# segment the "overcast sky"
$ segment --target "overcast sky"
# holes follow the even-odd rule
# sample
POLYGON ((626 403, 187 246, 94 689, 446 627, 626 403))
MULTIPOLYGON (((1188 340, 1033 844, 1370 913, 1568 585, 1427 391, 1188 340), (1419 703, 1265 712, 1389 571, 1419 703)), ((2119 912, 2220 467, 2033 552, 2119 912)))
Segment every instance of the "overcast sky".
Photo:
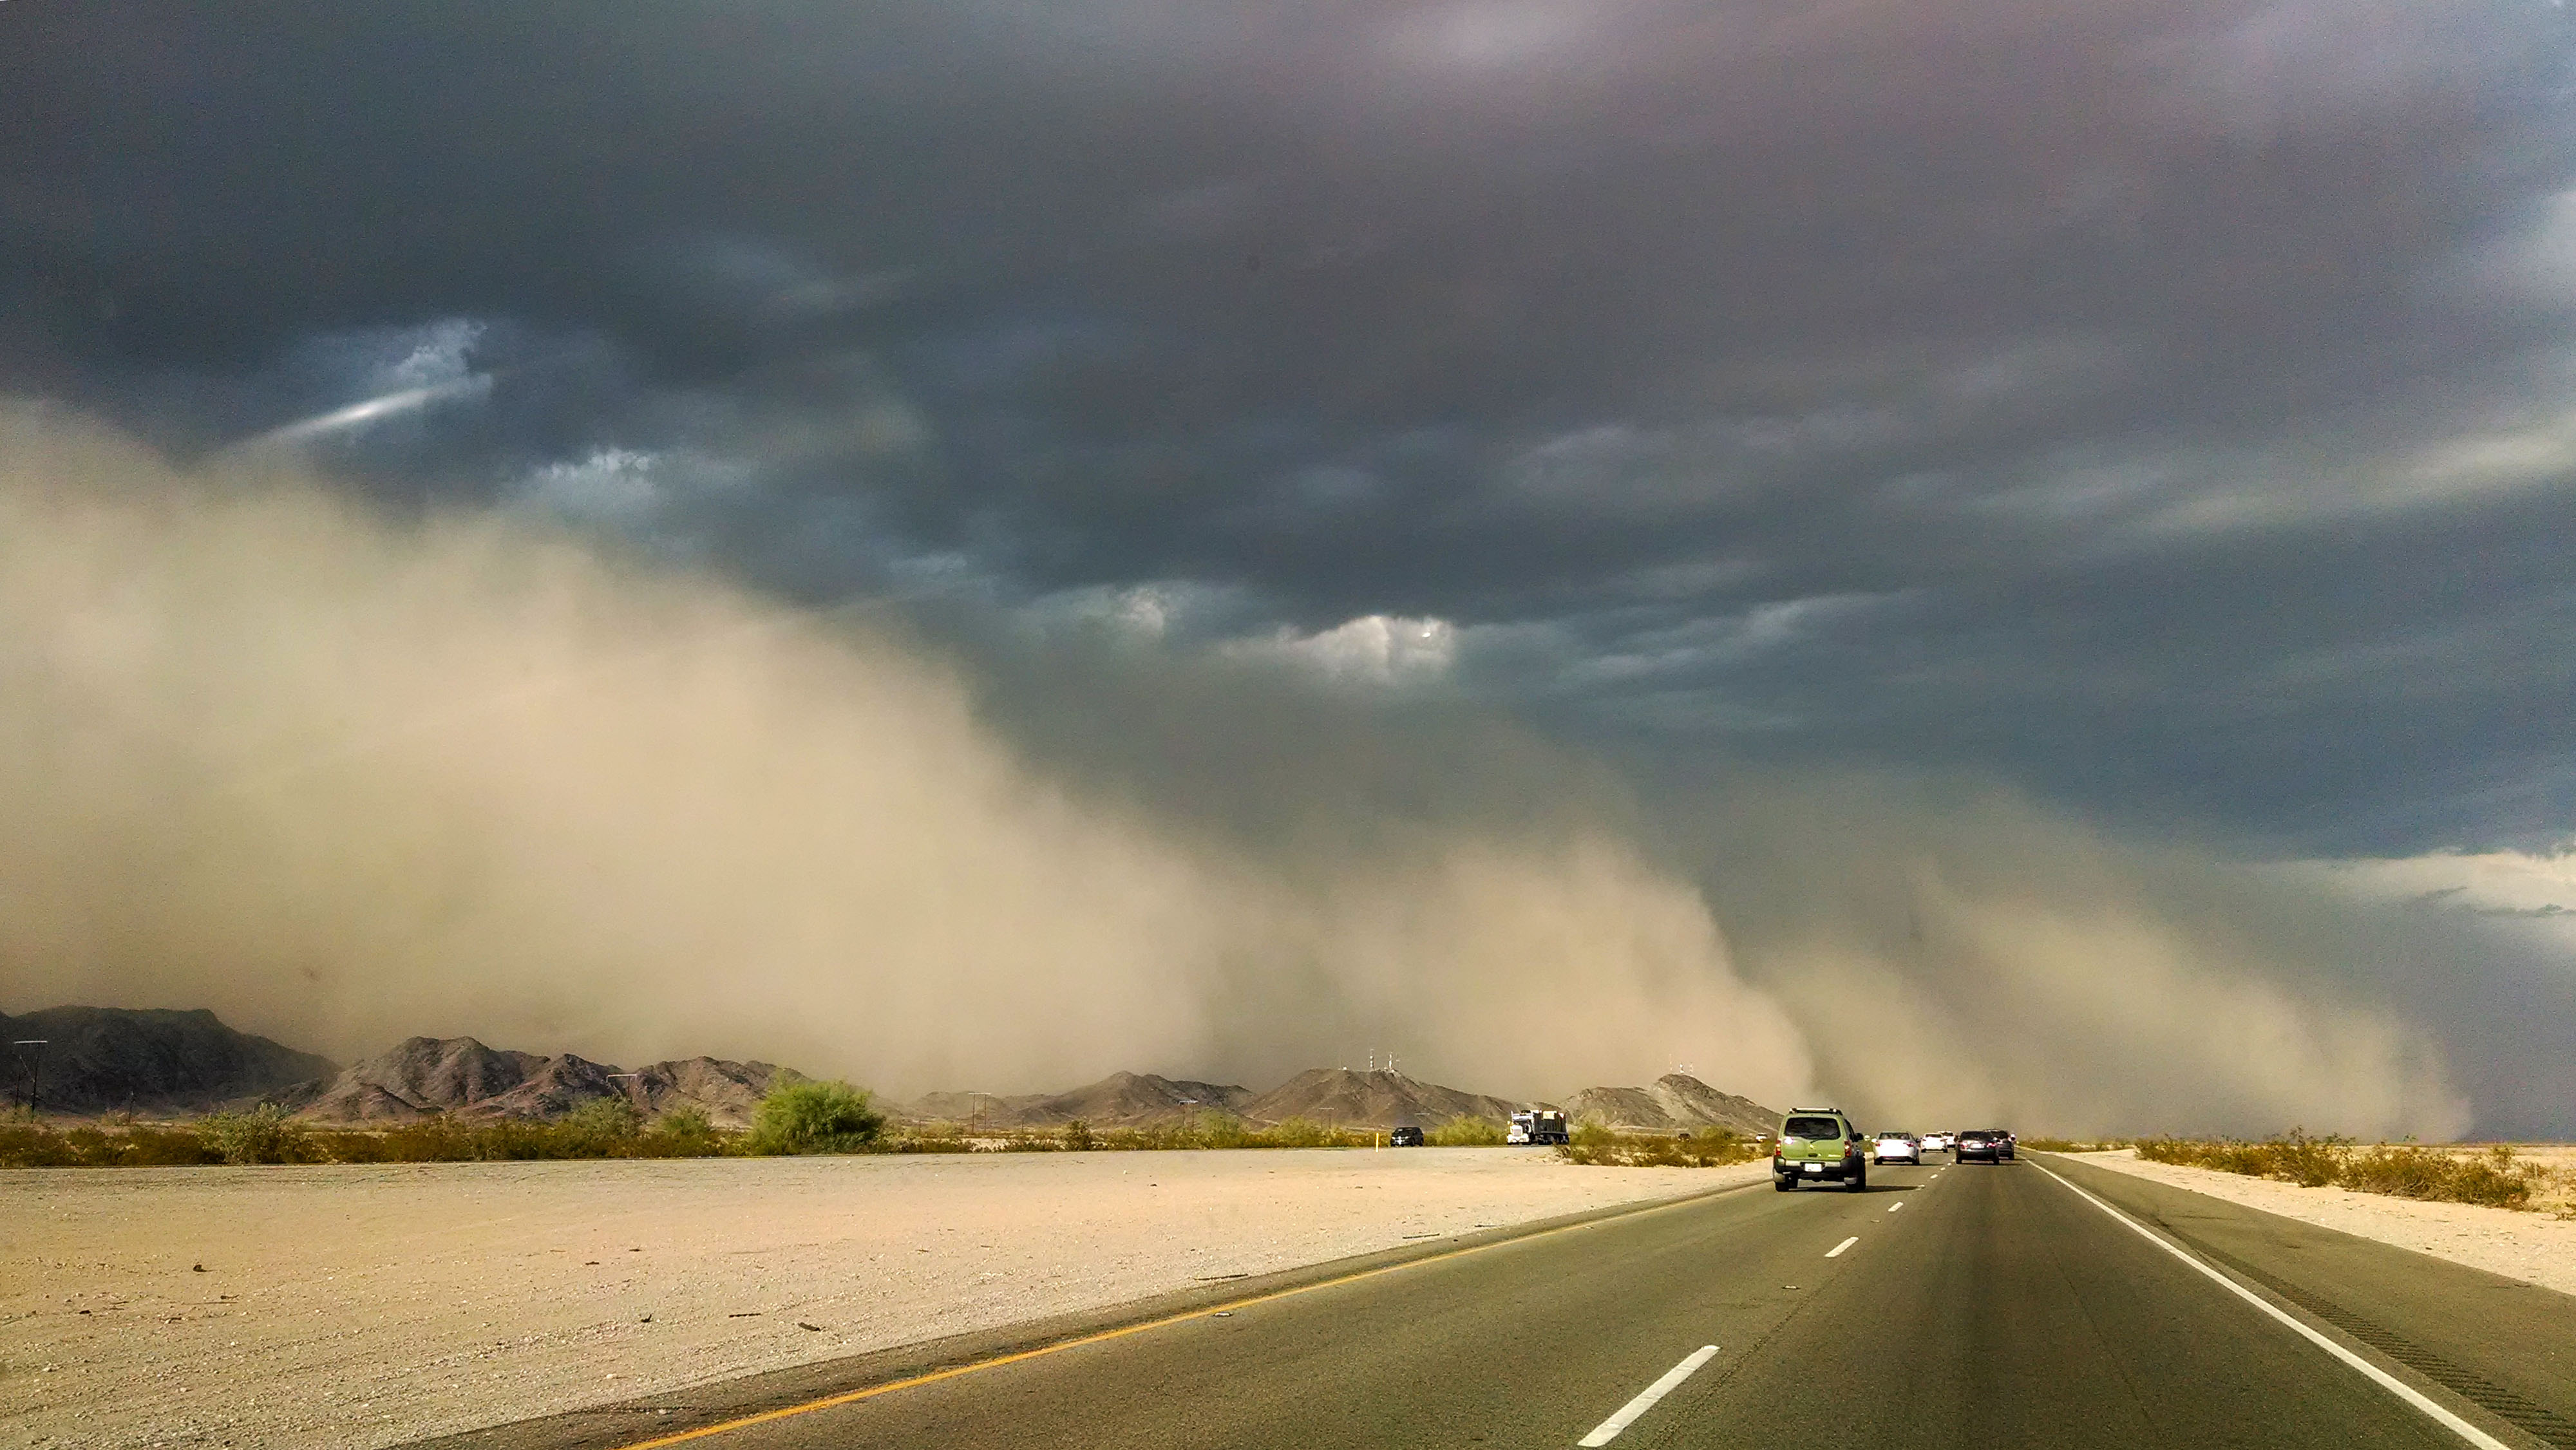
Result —
POLYGON ((2186 822, 2295 855, 2550 845, 2568 834, 2576 649, 2576 161, 2567 12, 2541 0, 1985 0, 1969 3, 1496 0, 1292 5, 1136 0, 710 5, 191 6, 22 0, 0 12, 0 386, 99 411, 184 456, 388 393, 417 405, 322 437, 331 466, 379 491, 540 507, 814 600, 895 590, 1131 618, 1181 641, 1287 640, 1393 681, 1432 677, 1657 770, 1720 751, 1976 768, 2105 818, 2186 822))
MULTIPOLYGON (((2566 1126, 2576 872, 2576 33, 2550 0, 1573 0, 201 5, 0 3, 0 395, 106 423, 205 488, 282 456, 380 517, 466 519, 527 542, 568 526, 670 578, 873 620, 849 660, 942 660, 1011 768, 1111 819, 1133 804, 1173 852, 1225 849, 1210 877, 1314 890, 1315 921, 1450 858, 1407 841, 1520 842, 1542 864, 1560 810, 1698 923, 1651 951, 1719 964, 1802 1024, 1819 1073, 1899 1103, 2062 1104, 2115 1059, 2198 1081, 2210 1021, 2290 1022, 2309 1044, 2208 1118, 2260 1128, 2410 1082, 2363 1127, 2566 1126), (2060 1012, 2063 1053, 2010 1070, 1938 1047, 1841 1062, 1833 1029, 1855 995, 1918 999, 1923 1023, 2060 1012)), ((72 587, 85 535, 0 549, 33 618, 21 670, 28 798, 83 818, 49 755, 103 740, 58 686, 120 609, 162 646, 155 729, 230 731, 186 704, 210 661, 253 733, 289 716, 262 621, 292 607, 397 619, 403 579, 287 582, 312 539, 348 538, 351 559, 416 557, 366 531, 205 536, 221 568, 192 574, 178 514, 97 533, 135 552, 72 587)), ((79 532, 49 488, 125 445, 61 445, 17 411, 15 516, 79 532)), ((42 947, 57 991, 150 1006, 122 958, 71 934, 42 947)), ((307 660, 296 739, 323 739, 366 683, 307 660)), ((1400 958, 1424 970, 1539 897, 1513 885, 1400 958)), ((1382 1019, 1369 977, 1332 1022, 1263 1050, 1306 1062, 1382 1019)), ((489 747, 535 759, 619 727, 531 713, 489 747)), ((467 571, 438 585, 452 623, 518 607, 467 571)), ((1204 1032, 1138 1066, 1263 1064, 1204 1032)), ((515 842, 507 802, 423 839, 515 842)), ((1210 1004, 1267 1000, 1194 956, 1210 1004)), ((426 617, 369 645, 444 657, 426 617)), ((399 778, 347 752, 346 803, 399 778)), ((2182 1088, 2084 1110, 2144 1122, 2182 1088)), ((1319 971, 1368 957, 1318 926, 1319 971)), ((1623 884, 1582 909, 1631 921, 1623 884)), ((1227 943, 1265 942, 1264 906, 1227 943)), ((597 1051, 643 1050, 594 1022, 597 1051)), ((495 1018, 532 1034, 577 1018, 495 1018)))

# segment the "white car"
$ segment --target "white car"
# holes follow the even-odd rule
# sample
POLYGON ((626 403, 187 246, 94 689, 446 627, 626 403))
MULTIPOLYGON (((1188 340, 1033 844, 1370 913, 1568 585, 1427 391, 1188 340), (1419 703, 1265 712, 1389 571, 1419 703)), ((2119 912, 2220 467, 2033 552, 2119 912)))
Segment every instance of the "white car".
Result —
POLYGON ((1936 1132, 1924 1135, 1919 1145, 1923 1151, 1949 1151, 1953 1145, 1949 1135, 1936 1132))
POLYGON ((1920 1165, 1921 1161, 1920 1149, 1915 1139, 1901 1133, 1882 1133, 1876 1138, 1873 1148, 1873 1158, 1876 1163, 1883 1164, 1893 1161, 1898 1161, 1920 1165))

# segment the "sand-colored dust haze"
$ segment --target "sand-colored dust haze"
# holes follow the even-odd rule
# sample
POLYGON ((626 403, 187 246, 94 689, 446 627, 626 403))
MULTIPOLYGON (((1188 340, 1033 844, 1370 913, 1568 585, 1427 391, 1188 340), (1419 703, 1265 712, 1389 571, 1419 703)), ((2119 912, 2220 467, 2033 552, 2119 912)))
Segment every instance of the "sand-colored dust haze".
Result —
POLYGON ((1299 843, 1290 862, 1179 827, 1041 774, 977 718, 961 679, 889 629, 789 611, 708 578, 623 564, 495 516, 392 522, 288 473, 184 476, 140 449, 59 416, 19 411, 0 428, 0 817, 0 945, 11 1004, 209 1005, 255 1029, 345 1057, 420 1031, 619 1058, 706 1051, 767 1057, 904 1091, 936 1086, 1053 1087, 1126 1065, 1253 1076, 1351 1057, 1377 1023, 1432 1068, 1525 1094, 1634 1074, 1639 1042, 1684 1044, 1749 1091, 1795 1096, 1809 1076, 1800 1036, 1765 996, 1741 984, 1700 898, 1607 831, 1460 832, 1431 820, 1299 843), (1530 1013, 1557 982, 1580 1010, 1530 1013))
POLYGON ((518 514, 387 515, 272 462, 188 472, 74 417, 0 409, 0 1006, 210 1006, 245 1028, 348 1059, 418 1032, 629 1062, 698 1052, 781 1061, 892 1091, 1056 1089, 1122 1068, 1267 1086, 1306 1066, 1356 1066, 1373 1046, 1424 1078, 1524 1097, 1649 1080, 1674 1066, 1777 1106, 1829 1092, 1864 1114, 2092 1130, 2312 1128, 2447 1137, 2472 1121, 2439 1034, 2401 1008, 2405 960, 2361 969, 2368 929, 2332 917, 2320 892, 2241 893, 2221 862, 2157 876, 2077 822, 1811 775, 1639 800, 1496 721, 1463 739, 1457 714, 1382 714, 1345 699, 1283 721, 1291 680, 1218 659, 1147 653, 1078 682, 1100 696, 1160 694, 1133 731, 1068 708, 1067 654, 1000 708, 975 656, 884 615, 794 610, 714 575, 613 556, 518 514))

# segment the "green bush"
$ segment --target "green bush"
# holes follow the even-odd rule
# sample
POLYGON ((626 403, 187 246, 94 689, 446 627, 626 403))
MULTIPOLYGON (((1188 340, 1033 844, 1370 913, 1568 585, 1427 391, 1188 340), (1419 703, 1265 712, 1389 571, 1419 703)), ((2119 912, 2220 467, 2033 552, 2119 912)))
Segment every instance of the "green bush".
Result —
POLYGON ((1244 1147, 1250 1140, 1252 1135, 1241 1118, 1233 1113, 1214 1109, 1205 1109, 1188 1120, 1185 1132, 1195 1146, 1215 1149, 1244 1147))
POLYGON ((869 1093, 840 1081, 801 1080, 774 1086, 758 1107, 747 1145, 752 1152, 762 1154, 844 1153, 864 1151, 878 1142, 885 1125, 885 1115, 873 1107, 869 1093))
POLYGON ((246 1112, 213 1114, 198 1123, 197 1135, 205 1152, 224 1163, 236 1165, 277 1164, 317 1161, 319 1156, 310 1130, 291 1120, 284 1110, 275 1104, 263 1104, 246 1112))
POLYGON ((725 1139, 704 1111, 694 1105, 685 1105, 659 1114, 635 1142, 634 1149, 638 1156, 665 1158, 716 1156, 725 1150, 725 1139))
POLYGON ((566 1157, 605 1157, 630 1155, 635 1149, 644 1127, 640 1113, 624 1097, 602 1097, 585 1100, 550 1126, 558 1149, 566 1157))
POLYGON ((1459 1114, 1430 1130, 1425 1136, 1429 1144, 1446 1147, 1497 1146, 1505 1143, 1507 1136, 1504 1126, 1491 1120, 1468 1114, 1459 1114))
POLYGON ((1257 1136, 1266 1147, 1303 1148, 1335 1145, 1336 1137, 1326 1126, 1305 1118, 1292 1116, 1277 1122, 1257 1136))

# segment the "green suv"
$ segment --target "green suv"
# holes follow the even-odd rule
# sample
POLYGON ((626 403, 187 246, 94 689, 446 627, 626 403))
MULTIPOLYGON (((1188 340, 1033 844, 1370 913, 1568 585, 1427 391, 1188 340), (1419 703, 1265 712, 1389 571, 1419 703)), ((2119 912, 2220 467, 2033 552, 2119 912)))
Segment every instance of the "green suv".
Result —
POLYGON ((1785 1116, 1772 1161, 1775 1189, 1786 1193, 1802 1182, 1839 1182, 1847 1192, 1865 1192, 1867 1148, 1861 1133, 1841 1110, 1833 1108, 1793 1110, 1785 1116))

